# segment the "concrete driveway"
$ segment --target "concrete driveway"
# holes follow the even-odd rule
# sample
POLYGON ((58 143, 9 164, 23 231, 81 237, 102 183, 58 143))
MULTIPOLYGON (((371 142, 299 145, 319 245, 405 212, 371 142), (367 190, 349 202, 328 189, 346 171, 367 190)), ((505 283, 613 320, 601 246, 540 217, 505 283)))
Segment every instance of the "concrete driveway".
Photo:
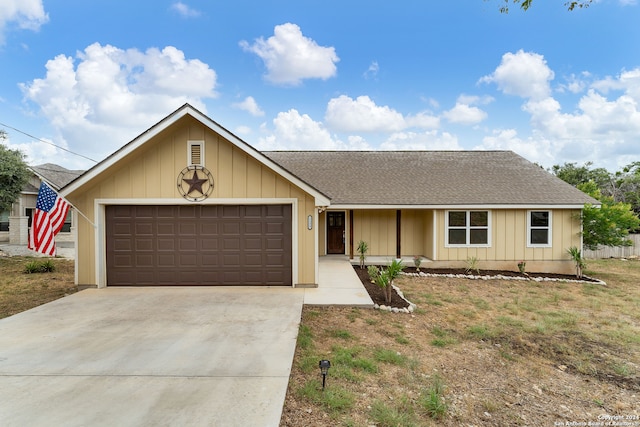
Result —
POLYGON ((303 302, 303 290, 288 288, 268 288, 172 287, 168 288, 121 288, 89 289, 11 317, 0 320, 0 426, 278 426, 293 358, 303 302))

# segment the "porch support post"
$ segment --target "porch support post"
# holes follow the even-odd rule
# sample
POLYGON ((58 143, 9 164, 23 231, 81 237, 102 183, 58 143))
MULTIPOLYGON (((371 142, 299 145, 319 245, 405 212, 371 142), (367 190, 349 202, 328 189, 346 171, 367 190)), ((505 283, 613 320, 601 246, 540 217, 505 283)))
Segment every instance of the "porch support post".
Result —
POLYGON ((401 258, 401 210, 398 209, 396 212, 396 258, 401 258))
POLYGON ((354 230, 353 226, 354 222, 353 215, 353 210, 349 210, 349 257, 350 259, 354 259, 354 230))

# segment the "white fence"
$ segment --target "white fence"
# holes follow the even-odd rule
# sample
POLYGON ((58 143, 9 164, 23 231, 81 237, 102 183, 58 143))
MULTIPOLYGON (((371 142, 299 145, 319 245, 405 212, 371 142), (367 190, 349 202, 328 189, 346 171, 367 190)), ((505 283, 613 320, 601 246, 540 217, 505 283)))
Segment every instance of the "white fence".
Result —
POLYGON ((631 234, 627 237, 634 243, 630 246, 619 247, 601 246, 598 250, 594 251, 586 249, 583 252, 584 258, 594 259, 613 258, 624 258, 636 256, 636 257, 640 256, 640 234, 631 234))

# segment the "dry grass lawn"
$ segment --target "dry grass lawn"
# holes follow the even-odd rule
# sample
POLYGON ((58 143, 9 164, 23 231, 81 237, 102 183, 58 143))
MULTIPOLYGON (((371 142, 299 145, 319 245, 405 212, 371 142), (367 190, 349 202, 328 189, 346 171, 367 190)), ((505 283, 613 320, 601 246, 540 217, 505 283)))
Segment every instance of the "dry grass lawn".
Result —
POLYGON ((418 305, 418 310, 411 315, 350 308, 304 308, 303 315, 281 426, 480 426, 530 425, 541 426, 568 425, 572 422, 597 423, 609 415, 628 417, 633 425, 640 426, 640 340, 640 261, 601 260, 589 262, 587 274, 604 280, 609 286, 564 282, 521 282, 502 280, 481 281, 444 278, 402 278, 398 284, 407 298, 418 305), (329 359, 332 364, 323 393, 318 365, 319 359, 329 359))
POLYGON ((30 263, 44 263, 48 259, 28 257, 0 257, 0 318, 4 318, 57 299, 77 291, 74 282, 74 261, 61 258, 53 258, 49 259, 55 267, 54 272, 25 274, 25 267, 30 263))

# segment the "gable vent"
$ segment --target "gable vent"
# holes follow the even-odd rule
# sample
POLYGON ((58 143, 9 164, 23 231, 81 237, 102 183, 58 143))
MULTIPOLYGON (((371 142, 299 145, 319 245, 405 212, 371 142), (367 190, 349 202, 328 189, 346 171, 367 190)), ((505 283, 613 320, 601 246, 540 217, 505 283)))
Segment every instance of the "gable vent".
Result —
POLYGON ((198 165, 203 166, 204 154, 204 141, 189 141, 188 146, 188 153, 189 165, 198 165))

